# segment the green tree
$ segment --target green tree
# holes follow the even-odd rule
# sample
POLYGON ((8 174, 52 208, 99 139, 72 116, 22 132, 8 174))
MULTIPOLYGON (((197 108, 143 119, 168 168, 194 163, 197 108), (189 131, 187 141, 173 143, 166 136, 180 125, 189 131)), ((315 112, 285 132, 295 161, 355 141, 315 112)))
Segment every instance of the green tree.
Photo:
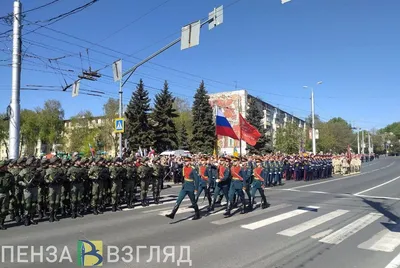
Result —
POLYGON ((179 149, 188 150, 190 149, 189 144, 188 134, 186 128, 184 123, 180 129, 179 134, 179 149))
POLYGON ((268 153, 272 152, 272 149, 270 144, 271 140, 267 137, 263 127, 262 124, 263 114, 262 109, 252 100, 254 99, 250 99, 248 105, 246 120, 259 131, 262 136, 259 139, 255 145, 256 146, 247 145, 247 148, 250 154, 254 154, 259 155, 268 153))
POLYGON ((154 143, 155 151, 159 153, 168 150, 177 149, 178 145, 178 140, 176 127, 173 119, 177 118, 178 115, 174 107, 174 98, 169 90, 167 81, 165 81, 163 90, 155 96, 154 108, 151 116, 154 123, 153 131, 154 135, 154 143))
POLYGON ((60 102, 56 100, 48 100, 44 103, 44 107, 36 109, 36 111, 39 116, 40 131, 39 135, 42 142, 50 146, 61 143, 63 140, 61 135, 64 129, 64 111, 62 107, 60 102))
POLYGON ((103 122, 97 143, 97 147, 99 147, 105 150, 110 151, 113 147, 115 150, 115 156, 117 155, 118 149, 119 136, 115 134, 114 129, 115 120, 118 116, 119 106, 119 100, 117 99, 109 98, 107 102, 103 106, 104 119, 103 122))
POLYGON ((174 109, 177 111, 178 117, 177 117, 173 119, 177 130, 179 130, 183 127, 185 127, 187 131, 188 135, 188 139, 190 140, 192 136, 193 121, 192 112, 190 105, 187 99, 183 99, 178 97, 175 97, 174 105, 174 109))
POLYGON ((9 120, 8 122, 6 114, 0 114, 0 147, 4 146, 4 147, 6 151, 7 159, 8 157, 8 142, 9 124, 8 126, 9 120))
POLYGON ((392 133, 398 138, 396 139, 400 139, 400 122, 396 122, 394 123, 393 123, 380 130, 379 133, 392 133))
POLYGON ((142 79, 141 79, 136 89, 133 93, 130 101, 125 112, 127 121, 126 125, 128 137, 129 145, 130 149, 134 152, 138 150, 140 146, 143 148, 148 148, 153 145, 153 139, 152 128, 149 123, 150 101, 148 95, 148 91, 145 90, 144 85, 142 79))
POLYGON ((21 149, 24 149, 24 155, 34 155, 37 144, 41 130, 41 121, 40 116, 37 112, 30 110, 25 109, 21 111, 21 149))
POLYGON ((213 111, 211 106, 209 102, 209 97, 206 90, 204 85, 204 81, 202 81, 194 97, 194 101, 192 109, 193 119, 193 126, 191 144, 191 149, 195 152, 200 152, 208 154, 212 154, 215 146, 216 137, 215 136, 215 125, 213 115, 213 111))
POLYGON ((71 128, 69 128, 68 139, 68 143, 67 150, 70 152, 77 152, 82 153, 86 156, 91 156, 89 144, 93 147, 95 147, 96 140, 99 135, 101 131, 96 125, 92 124, 94 117, 90 111, 82 111, 75 116, 71 118, 71 128))
POLYGON ((298 127, 299 126, 294 123, 289 122, 291 123, 285 123, 287 124, 283 127, 278 128, 276 132, 275 149, 283 153, 291 154, 298 153, 300 149, 302 139, 304 138, 303 131, 303 129, 298 127))

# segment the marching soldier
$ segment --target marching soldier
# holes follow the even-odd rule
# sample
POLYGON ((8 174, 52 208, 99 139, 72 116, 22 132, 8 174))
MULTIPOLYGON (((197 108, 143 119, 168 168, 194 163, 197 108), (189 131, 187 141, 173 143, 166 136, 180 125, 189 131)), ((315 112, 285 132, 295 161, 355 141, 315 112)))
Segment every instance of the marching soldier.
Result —
POLYGON ((23 205, 22 200, 23 202, 23 190, 22 186, 18 183, 20 180, 19 174, 22 170, 22 169, 21 165, 27 160, 25 158, 21 158, 17 160, 11 160, 9 168, 9 172, 13 175, 14 181, 13 186, 14 184, 14 195, 11 199, 10 204, 10 218, 13 222, 14 219, 18 224, 21 220, 22 215, 23 217, 24 212, 23 205))
POLYGON ((119 157, 114 160, 114 162, 112 165, 109 169, 110 173, 111 187, 111 198, 112 212, 116 212, 117 210, 121 210, 119 206, 119 201, 120 193, 122 185, 122 176, 123 174, 121 165, 122 161, 119 157))
POLYGON ((192 220, 196 220, 200 219, 200 212, 198 206, 195 201, 195 193, 194 195, 196 180, 198 180, 199 179, 195 169, 191 166, 191 158, 189 157, 185 157, 185 165, 183 168, 183 175, 184 179, 183 186, 179 194, 175 205, 171 213, 165 216, 171 219, 174 219, 175 215, 178 210, 181 203, 185 197, 187 195, 188 195, 193 206, 195 211, 195 215, 192 220))
POLYGON ((161 182, 163 178, 163 169, 161 165, 160 159, 161 158, 157 157, 153 159, 152 176, 152 186, 154 203, 157 204, 161 203, 160 202, 160 192, 161 182))
POLYGON ((247 185, 246 186, 246 181, 243 177, 248 175, 243 173, 239 164, 239 160, 236 156, 233 159, 233 165, 230 170, 232 178, 231 187, 230 185, 229 194, 229 199, 227 211, 224 215, 228 217, 232 216, 231 215, 231 211, 233 206, 234 197, 235 193, 240 199, 243 205, 242 207, 241 214, 244 214, 246 210, 246 204, 244 195, 243 191, 246 189, 247 185))
POLYGON ((34 219, 36 209, 38 190, 38 185, 39 183, 37 175, 35 166, 36 166, 35 160, 32 156, 26 160, 24 169, 20 173, 19 175, 21 179, 18 183, 23 187, 23 204, 25 205, 24 222, 25 226, 32 224, 36 225, 38 223, 34 219))
POLYGON ((84 217, 81 213, 82 206, 81 204, 83 192, 84 191, 83 180, 85 173, 82 167, 85 163, 80 157, 76 157, 72 159, 72 166, 68 170, 67 177, 70 183, 71 189, 71 218, 75 219, 77 217, 84 217))
POLYGON ((149 181, 151 177, 152 172, 152 168, 149 165, 149 160, 150 159, 146 158, 142 161, 145 162, 139 166, 138 169, 138 176, 141 182, 141 204, 143 207, 149 205, 149 201, 147 200, 147 196, 149 185, 149 181))
POLYGON ((213 211, 215 206, 216 201, 220 193, 221 191, 229 204, 229 193, 231 178, 229 163, 230 159, 225 157, 221 157, 220 160, 220 164, 218 168, 218 176, 216 182, 216 187, 214 193, 213 200, 210 211, 213 211))
POLYGON ((67 173, 70 166, 70 161, 67 159, 62 159, 61 165, 63 165, 59 168, 61 172, 62 170, 61 189, 61 198, 60 202, 61 208, 61 215, 64 216, 68 214, 69 214, 70 202, 70 191, 71 187, 70 182, 67 178, 67 173))
POLYGON ((49 218, 49 222, 59 221, 57 214, 60 205, 61 195, 61 186, 64 174, 61 168, 61 159, 57 157, 50 158, 49 168, 46 170, 45 181, 48 186, 49 191, 48 192, 48 199, 50 208, 49 211, 50 215, 49 218))
POLYGON ((92 200, 91 204, 93 211, 93 215, 103 214, 102 207, 101 207, 103 200, 104 181, 102 175, 103 171, 103 167, 102 166, 104 162, 104 158, 99 158, 95 160, 97 161, 92 161, 92 165, 89 170, 88 175, 92 183, 92 200))
POLYGON ((8 213, 10 192, 13 191, 14 183, 13 175, 9 172, 7 170, 8 161, 0 161, 0 230, 6 230, 6 228, 4 224, 5 219, 8 213))
MULTIPOLYGON (((209 205, 208 210, 212 209, 211 208, 211 203, 212 203, 209 184, 210 177, 212 176, 211 171, 211 167, 210 169, 207 165, 207 161, 208 161, 206 156, 202 157, 202 158, 198 167, 198 172, 199 178, 196 185, 195 189, 196 198, 195 203, 197 204, 200 196, 203 191, 205 192, 205 197, 207 197, 209 205)), ((192 205, 191 208, 195 208, 192 205)))
POLYGON ((127 174, 124 183, 125 193, 125 197, 128 208, 132 208, 134 207, 134 203, 136 191, 137 179, 137 168, 135 164, 132 159, 126 159, 125 161, 127 174))
POLYGON ((47 210, 47 203, 48 189, 46 185, 45 180, 46 169, 47 169, 49 164, 49 160, 45 158, 40 161, 41 168, 40 169, 40 179, 38 187, 38 206, 37 204, 38 217, 41 221, 46 214, 47 210))
POLYGON ((262 166, 262 160, 260 159, 256 159, 256 167, 253 171, 254 180, 253 181, 251 187, 251 193, 252 199, 250 203, 250 210, 253 210, 253 204, 255 204, 255 197, 257 190, 260 193, 262 201, 261 208, 264 209, 268 207, 269 205, 268 203, 264 192, 265 182, 267 175, 264 168, 262 166))

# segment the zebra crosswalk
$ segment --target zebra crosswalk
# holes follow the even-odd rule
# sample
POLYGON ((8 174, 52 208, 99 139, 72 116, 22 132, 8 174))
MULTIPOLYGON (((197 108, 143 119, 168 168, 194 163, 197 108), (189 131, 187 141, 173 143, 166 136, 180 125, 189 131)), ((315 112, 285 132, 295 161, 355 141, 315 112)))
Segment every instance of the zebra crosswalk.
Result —
MULTIPOLYGON (((383 215, 377 212, 343 209, 338 209, 324 208, 323 205, 299 207, 295 208, 293 204, 282 203, 275 205, 263 210, 258 207, 253 211, 246 214, 236 214, 229 218, 219 217, 216 215, 222 215, 225 211, 224 207, 218 208, 213 212, 206 212, 207 205, 199 207, 203 212, 202 218, 205 223, 220 226, 226 225, 230 224, 234 228, 239 228, 250 232, 257 231, 275 224, 274 231, 278 227, 282 226, 281 230, 276 231, 276 235, 289 238, 301 235, 322 244, 338 245, 350 239, 358 233, 362 234, 363 242, 358 241, 359 235, 357 239, 357 248, 363 250, 386 253, 394 252, 400 245, 400 224, 392 223, 387 223, 381 224, 383 215), (365 236, 366 232, 362 231, 370 226, 372 227, 379 222, 380 231, 369 236, 365 236), (388 227, 382 231, 382 226, 388 227)), ((159 216, 167 215, 171 210, 165 207, 154 209, 152 212, 159 216)), ((400 268, 400 255, 388 264, 387 268, 400 268)), ((186 214, 193 214, 193 209, 183 206, 178 212, 182 218, 186 214)), ((147 210, 141 213, 149 213, 147 210)), ((188 221, 192 217, 187 217, 188 221)))

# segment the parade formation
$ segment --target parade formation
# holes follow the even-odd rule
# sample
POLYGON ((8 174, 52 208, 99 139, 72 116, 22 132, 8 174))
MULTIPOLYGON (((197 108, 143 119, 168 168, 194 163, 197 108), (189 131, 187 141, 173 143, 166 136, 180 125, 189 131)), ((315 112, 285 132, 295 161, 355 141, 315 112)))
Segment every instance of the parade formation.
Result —
POLYGON ((275 154, 262 156, 236 157, 222 156, 218 158, 205 155, 195 155, 191 157, 162 157, 158 156, 117 158, 109 160, 100 157, 91 159, 75 156, 70 159, 62 159, 57 157, 40 159, 32 157, 0 162, 0 229, 6 229, 5 220, 8 214, 11 220, 26 225, 37 224, 36 218, 41 219, 47 216, 50 222, 59 221, 60 217, 77 218, 89 213, 96 215, 103 214, 109 205, 114 213, 121 209, 121 204, 126 204, 128 208, 133 208, 138 200, 142 206, 149 206, 148 194, 150 183, 154 204, 160 204, 160 194, 164 180, 171 175, 176 183, 181 182, 182 187, 172 212, 166 216, 173 219, 186 195, 190 198, 195 214, 194 219, 200 219, 200 213, 197 203, 203 192, 208 201, 208 211, 213 211, 216 205, 225 197, 227 203, 225 217, 231 216, 231 211, 241 203, 241 214, 252 211, 257 191, 261 198, 261 209, 269 207, 263 188, 282 185, 282 179, 288 180, 305 181, 330 178, 334 174, 347 174, 361 171, 361 158, 358 154, 350 157, 343 155, 287 155, 275 154))

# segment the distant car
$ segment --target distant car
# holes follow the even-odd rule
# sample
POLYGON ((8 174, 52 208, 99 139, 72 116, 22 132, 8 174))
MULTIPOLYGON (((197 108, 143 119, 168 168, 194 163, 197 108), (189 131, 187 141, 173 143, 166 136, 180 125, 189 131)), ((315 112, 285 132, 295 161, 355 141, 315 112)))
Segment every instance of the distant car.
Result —
POLYGON ((165 151, 160 154, 162 156, 189 156, 191 155, 190 151, 184 150, 176 150, 172 151, 165 151))

